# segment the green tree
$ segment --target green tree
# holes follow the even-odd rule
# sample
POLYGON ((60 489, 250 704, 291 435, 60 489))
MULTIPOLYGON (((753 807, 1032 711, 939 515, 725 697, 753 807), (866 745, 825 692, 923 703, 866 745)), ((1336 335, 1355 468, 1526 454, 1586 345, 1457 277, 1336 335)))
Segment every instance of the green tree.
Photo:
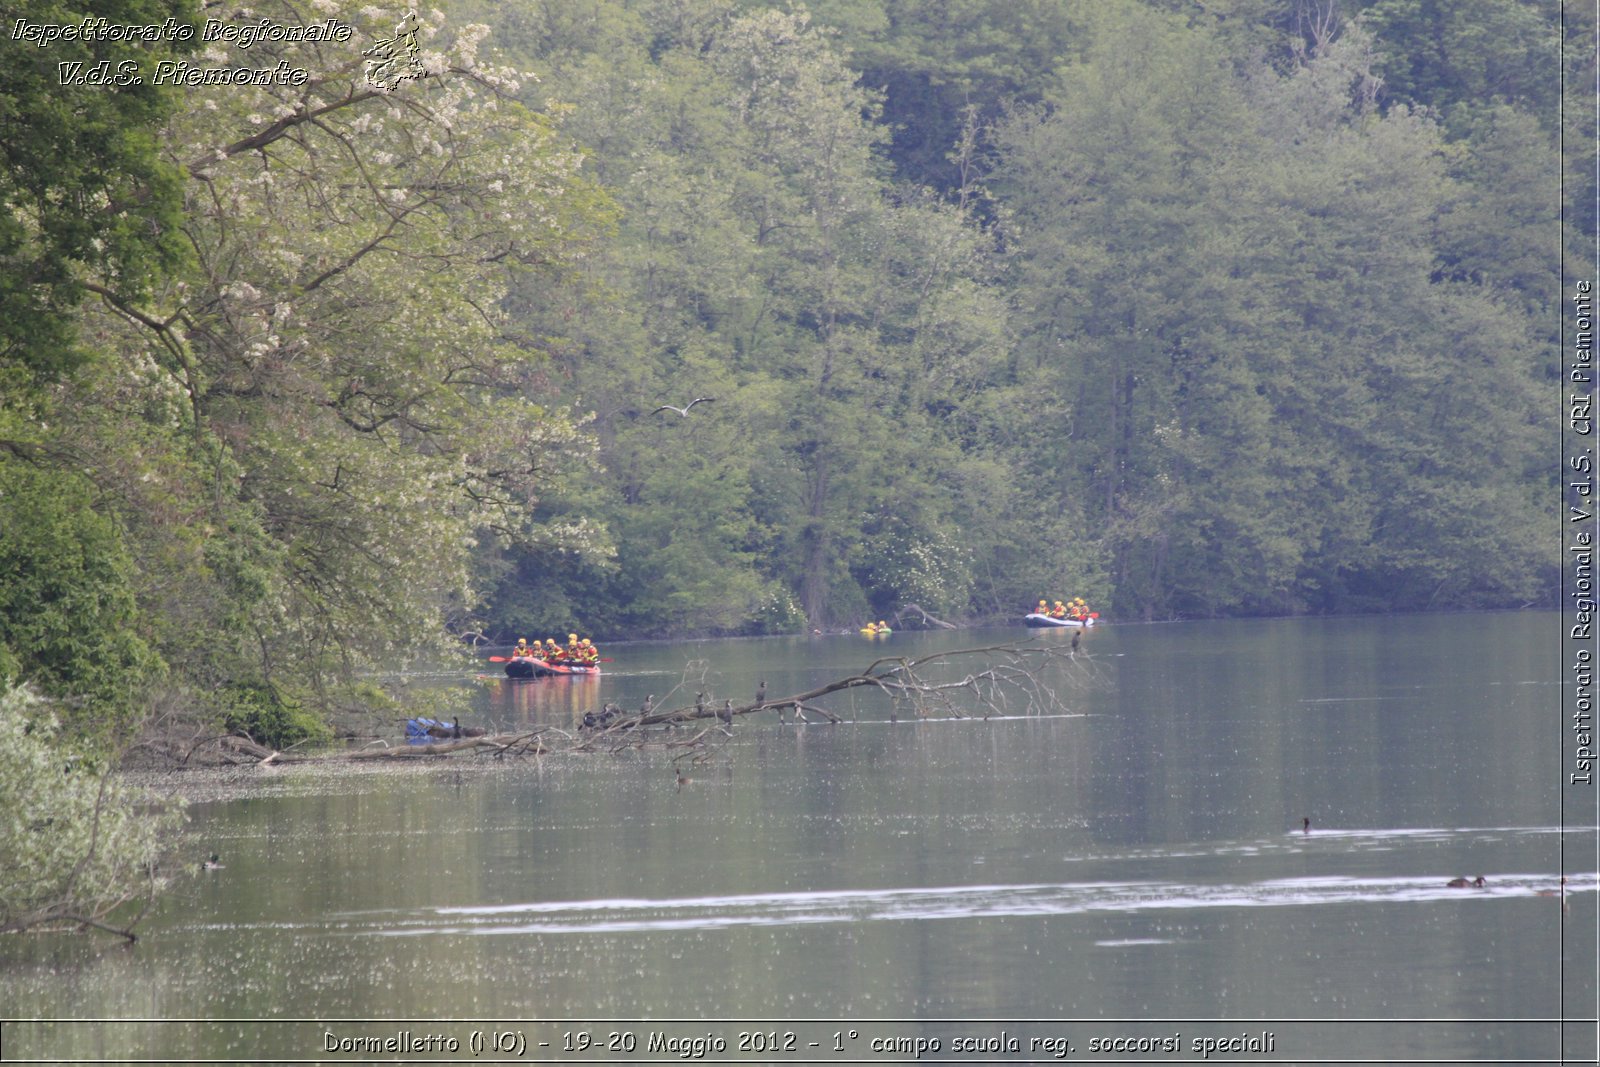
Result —
POLYGON ((1150 615, 1347 607, 1384 589, 1389 606, 1521 603, 1548 580, 1549 555, 1496 517, 1532 511, 1534 391, 1547 359, 1529 321, 1495 284, 1454 281, 1440 269, 1440 218, 1459 191, 1448 177, 1444 142, 1433 123, 1403 107, 1379 112, 1370 37, 1351 29, 1287 74, 1236 68, 1207 30, 1128 7, 1104 14, 1082 61, 1065 69, 1050 109, 1022 114, 1002 131, 1003 165, 993 180, 1014 216, 1024 305, 1036 309, 1025 343, 1043 392, 1070 400, 1069 428, 1055 435, 1056 460, 1036 468, 1063 500, 1081 494, 1087 523, 1106 537, 1118 613, 1150 615))
POLYGON ((166 880, 156 873, 161 839, 181 821, 181 810, 170 805, 152 805, 152 799, 118 779, 102 762, 85 756, 60 732, 50 705, 24 687, 4 685, 0 687, 0 871, 0 932, 15 932, 39 927, 94 926, 132 937, 131 928, 144 912, 130 913, 129 906, 143 897, 146 905, 166 880))
POLYGON ((965 128, 980 129, 995 121, 1006 107, 1039 102, 1056 65, 1075 50, 1085 5, 1048 0, 1003 3, 994 0, 816 0, 809 5, 819 23, 841 31, 840 47, 865 84, 883 93, 882 124, 893 134, 889 156, 900 179, 946 191, 962 189, 970 179, 963 167, 972 161, 952 157, 965 128))
MULTIPOLYGON (((571 94, 567 128, 593 151, 591 172, 611 186, 624 212, 617 241, 587 262, 586 282, 606 300, 596 309, 575 289, 570 300, 528 299, 517 305, 542 334, 561 335, 558 386, 594 413, 607 471, 594 488, 619 546, 614 573, 574 566, 569 555, 522 562, 500 600, 509 604, 558 602, 594 625, 644 626, 651 632, 769 628, 793 596, 816 622, 879 611, 905 596, 876 569, 888 522, 918 543, 940 545, 963 516, 980 512, 985 480, 952 475, 968 459, 944 426, 992 371, 1007 342, 1005 309, 992 287, 992 242, 961 211, 888 181, 868 95, 836 52, 833 39, 799 14, 762 13, 727 19, 712 3, 671 7, 627 3, 594 18, 593 54, 571 54, 569 37, 551 51, 546 82, 571 94), (687 418, 653 409, 712 395, 687 418)), ((965 590, 971 579, 966 563, 950 589, 965 590)))
POLYGON ((15 460, 0 460, 0 650, 0 685, 16 686, 26 682, 45 692, 70 700, 69 722, 81 733, 115 734, 133 724, 146 686, 160 673, 162 662, 138 633, 132 561, 114 520, 97 507, 92 487, 84 477, 15 460))
POLYGON ((189 0, 100 0, 94 3, 32 0, 0 4, 0 29, 10 44, 0 77, 0 267, 0 393, 15 393, 35 375, 48 382, 82 362, 87 355, 76 343, 73 314, 89 280, 136 297, 185 260, 179 225, 181 175, 158 154, 157 131, 177 104, 177 91, 150 80, 121 77, 130 64, 142 70, 152 61, 186 54, 194 45, 179 39, 182 30, 194 37, 197 10, 189 0), (110 33, 43 38, 53 28, 78 27, 91 15, 118 24, 164 28, 157 42, 106 39, 110 33), (62 76, 63 71, 83 71, 84 78, 62 76), (87 76, 102 70, 110 83, 87 76))
POLYGON ((1506 104, 1542 118, 1553 127, 1557 119, 1560 83, 1553 73, 1561 69, 1561 7, 1537 0, 1380 0, 1365 7, 1361 20, 1378 37, 1379 67, 1387 99, 1409 105, 1437 107, 1453 130, 1463 131, 1479 110, 1506 104))
MULTIPOLYGON (((109 465, 153 569, 188 561, 191 586, 181 591, 146 589, 170 617, 227 624, 189 634, 166 630, 196 682, 230 708, 251 694, 267 694, 273 708, 328 707, 360 668, 445 648, 445 623, 469 620, 479 601, 469 565, 478 537, 536 538, 538 503, 593 451, 573 419, 540 403, 540 341, 513 329, 502 304, 518 274, 554 277, 606 226, 607 201, 577 174, 581 160, 552 119, 517 103, 518 75, 479 55, 484 26, 422 25, 424 76, 388 92, 365 82, 361 43, 392 34, 403 11, 323 3, 318 12, 357 27, 352 41, 259 41, 249 51, 252 64, 316 72, 308 83, 196 89, 165 137, 169 162, 187 176, 184 235, 199 267, 138 299, 108 290, 87 327, 118 355, 119 372, 82 387, 107 403, 82 407, 74 425, 120 457, 119 437, 151 443, 140 464, 109 465), (170 486, 169 501, 143 487, 170 486)), ((254 6, 248 16, 291 26, 299 17, 291 6, 254 6)), ((201 60, 225 64, 239 50, 212 48, 201 60)), ((224 21, 246 19, 243 10, 215 12, 224 21)))

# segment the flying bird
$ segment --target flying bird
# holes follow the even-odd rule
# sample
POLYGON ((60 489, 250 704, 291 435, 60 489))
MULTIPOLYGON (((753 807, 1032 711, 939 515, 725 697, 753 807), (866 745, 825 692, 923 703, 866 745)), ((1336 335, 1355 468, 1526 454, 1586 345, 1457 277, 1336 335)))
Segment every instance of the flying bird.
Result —
POLYGON ((715 397, 700 397, 692 400, 687 404, 681 408, 668 404, 663 404, 652 411, 651 414, 656 414, 668 410, 676 412, 681 416, 686 417, 690 410, 698 403, 715 401, 715 397))

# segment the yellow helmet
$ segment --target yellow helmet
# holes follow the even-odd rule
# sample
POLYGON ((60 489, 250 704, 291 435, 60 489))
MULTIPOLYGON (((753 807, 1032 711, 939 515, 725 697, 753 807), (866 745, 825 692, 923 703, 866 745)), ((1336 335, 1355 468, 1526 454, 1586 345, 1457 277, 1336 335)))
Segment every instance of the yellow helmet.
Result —
POLYGON ((588 647, 591 643, 590 639, 586 638, 581 640, 581 644, 588 647))
POLYGON ((524 638, 518 638, 518 645, 526 645, 528 639, 524 638))

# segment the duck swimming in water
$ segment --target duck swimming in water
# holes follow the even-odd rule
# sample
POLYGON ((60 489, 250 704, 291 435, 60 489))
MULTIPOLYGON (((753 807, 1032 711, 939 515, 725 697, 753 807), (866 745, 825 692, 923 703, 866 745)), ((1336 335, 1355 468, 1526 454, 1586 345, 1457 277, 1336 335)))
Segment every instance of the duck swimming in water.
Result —
POLYGON ((1458 877, 1446 883, 1447 887, 1458 888, 1474 887, 1475 888, 1482 888, 1486 886, 1486 881, 1482 875, 1470 880, 1464 877, 1458 877))
POLYGON ((201 862, 201 870, 217 870, 224 869, 224 865, 220 861, 219 855, 213 851, 207 859, 201 862))

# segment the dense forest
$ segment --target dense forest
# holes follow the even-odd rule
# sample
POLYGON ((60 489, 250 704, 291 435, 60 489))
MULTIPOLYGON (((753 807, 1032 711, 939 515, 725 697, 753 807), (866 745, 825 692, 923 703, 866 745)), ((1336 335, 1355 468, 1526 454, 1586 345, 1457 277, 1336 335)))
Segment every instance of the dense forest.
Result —
POLYGON ((414 77, 375 86, 362 49, 397 34, 406 8, 341 1, 0 0, 9 47, 0 88, 0 678, 57 698, 70 726, 116 727, 181 708, 274 737, 316 731, 329 710, 382 703, 368 671, 462 646, 462 635, 627 637, 794 632, 892 616, 911 604, 946 620, 1013 617, 1040 597, 1084 596, 1110 620, 1552 605, 1556 598, 1560 477, 1554 446, 1563 254, 1581 271, 1594 231, 1593 6, 1532 0, 824 0, 778 7, 751 0, 464 0, 418 14, 414 77), (80 25, 87 15, 130 26, 341 27, 353 33, 26 38, 19 25, 80 25), (195 84, 216 68, 305 73, 266 84, 195 84), (62 65, 101 63, 142 79, 73 79, 62 65))

